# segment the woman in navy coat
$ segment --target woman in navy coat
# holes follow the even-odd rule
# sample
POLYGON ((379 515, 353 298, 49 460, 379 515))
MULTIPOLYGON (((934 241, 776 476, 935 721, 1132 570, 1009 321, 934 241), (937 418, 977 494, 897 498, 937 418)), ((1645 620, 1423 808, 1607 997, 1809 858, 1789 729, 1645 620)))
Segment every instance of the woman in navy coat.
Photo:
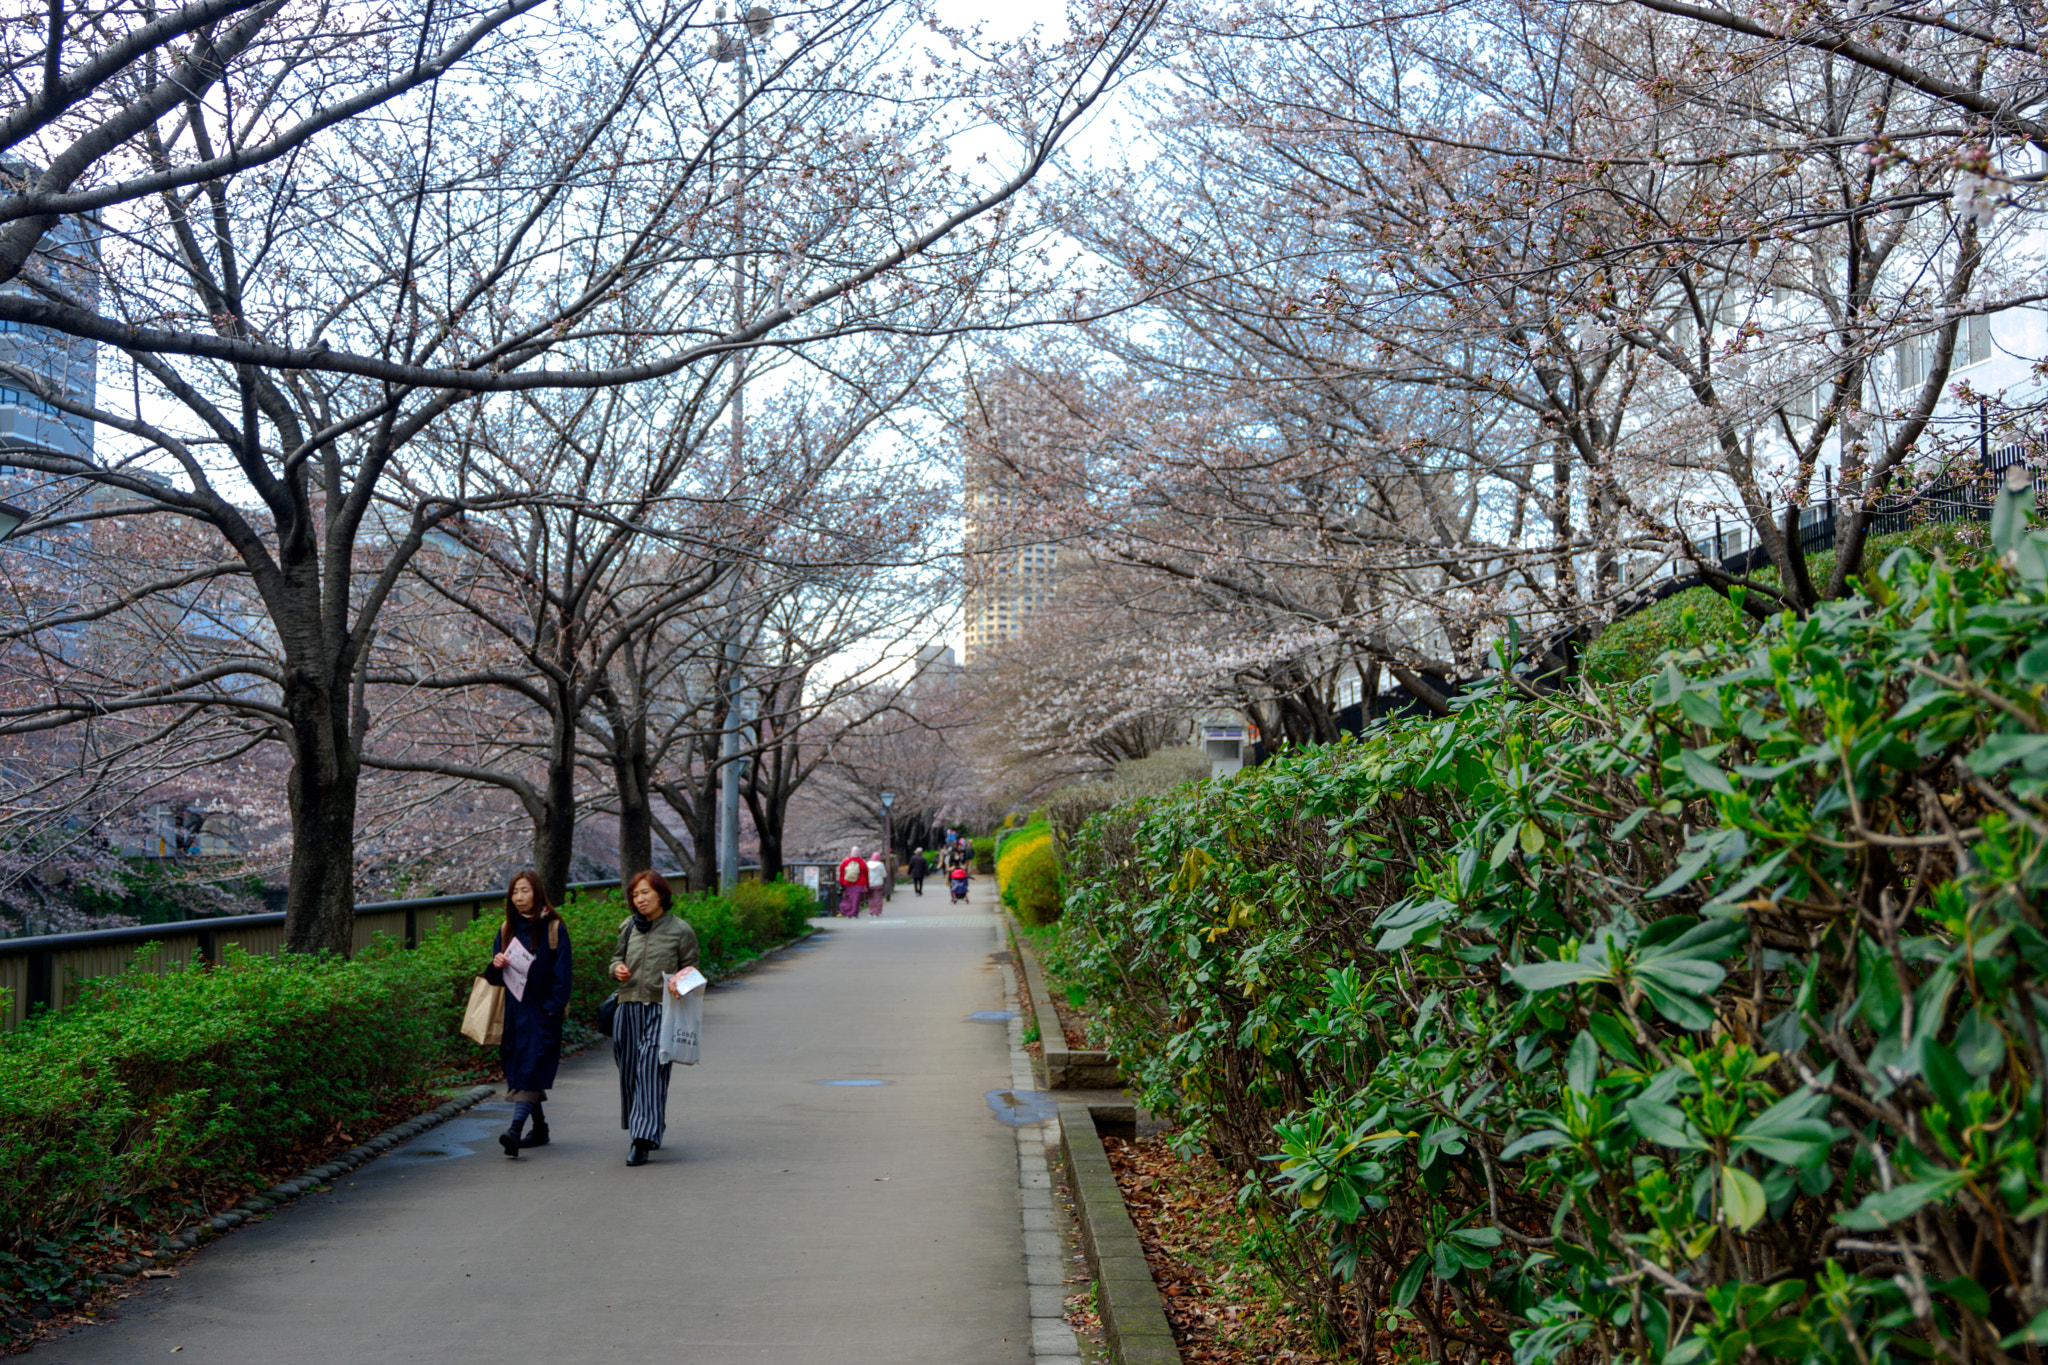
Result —
POLYGON ((571 947, 565 925, 546 901, 536 872, 527 870, 515 874, 508 889, 505 920, 494 940, 494 955, 484 977, 493 984, 505 985, 506 949, 515 938, 533 955, 520 996, 506 990, 501 1057, 515 1117, 499 1141, 507 1156, 517 1158, 521 1149, 546 1145, 551 1138, 543 1107, 547 1089, 554 1084, 561 1053, 562 1031, 572 985, 571 947), (530 1117, 534 1125, 531 1134, 523 1132, 530 1117))

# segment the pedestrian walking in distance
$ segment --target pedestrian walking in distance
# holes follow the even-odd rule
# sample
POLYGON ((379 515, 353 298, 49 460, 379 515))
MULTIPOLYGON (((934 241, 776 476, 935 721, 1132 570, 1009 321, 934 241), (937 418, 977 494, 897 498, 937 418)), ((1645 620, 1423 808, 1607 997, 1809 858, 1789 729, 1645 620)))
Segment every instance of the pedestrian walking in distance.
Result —
POLYGON ((547 1089, 554 1085, 561 1054, 562 1030, 573 982, 571 948, 566 926, 546 900, 536 871, 517 872, 508 886, 504 921, 495 935, 492 960, 484 975, 492 985, 507 986, 508 953, 515 942, 531 955, 519 993, 507 988, 500 1052, 514 1118, 499 1141, 508 1157, 517 1158, 522 1149, 547 1145, 551 1137, 544 1110, 547 1089), (530 1118, 532 1132, 524 1132, 530 1118))
POLYGON ((921 896, 923 883, 929 871, 929 865, 924 848, 915 849, 908 863, 908 870, 913 886, 914 894, 921 896))
POLYGON ((867 865, 869 880, 867 896, 870 917, 878 917, 881 913, 885 887, 888 874, 886 865, 878 855, 883 851, 878 849, 877 856, 868 860, 867 865))
POLYGON ((632 912, 621 925, 610 974, 619 984, 612 1050, 619 1071, 622 1126, 632 1141, 625 1164, 636 1167, 647 1163, 649 1152, 662 1146, 671 1065, 658 1061, 663 977, 699 963, 699 943, 692 927, 671 912, 672 892, 664 877, 652 870, 635 873, 627 885, 627 900, 632 912))
POLYGON ((857 918, 869 884, 868 865, 855 846, 838 866, 837 879, 840 890, 839 916, 857 918))

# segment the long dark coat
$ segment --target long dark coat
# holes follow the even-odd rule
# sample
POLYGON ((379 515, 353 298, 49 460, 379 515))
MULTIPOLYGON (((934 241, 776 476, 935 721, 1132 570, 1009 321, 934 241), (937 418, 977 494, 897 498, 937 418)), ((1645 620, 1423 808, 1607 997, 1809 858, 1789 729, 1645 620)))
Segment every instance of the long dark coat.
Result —
MULTIPOLYGON (((554 1085, 561 1054, 562 1029, 573 983, 571 949, 566 926, 555 920, 554 944, 550 945, 547 929, 522 918, 516 932, 521 942, 536 955, 530 966, 523 999, 516 999, 507 990, 501 1053, 508 1089, 544 1091, 554 1085)), ((492 984, 503 985, 503 971, 492 966, 483 973, 492 984)), ((493 956, 503 950, 503 927, 494 937, 493 956)))

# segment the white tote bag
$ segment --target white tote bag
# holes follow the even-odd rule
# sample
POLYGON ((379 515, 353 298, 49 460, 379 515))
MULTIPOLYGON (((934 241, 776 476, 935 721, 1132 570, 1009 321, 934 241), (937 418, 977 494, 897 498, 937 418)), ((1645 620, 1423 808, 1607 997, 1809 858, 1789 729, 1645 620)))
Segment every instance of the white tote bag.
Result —
POLYGON ((662 1064, 677 1063, 692 1065, 698 1063, 703 994, 708 980, 693 967, 683 970, 683 994, 678 996, 668 987, 674 977, 665 977, 657 1052, 658 1062, 662 1064))

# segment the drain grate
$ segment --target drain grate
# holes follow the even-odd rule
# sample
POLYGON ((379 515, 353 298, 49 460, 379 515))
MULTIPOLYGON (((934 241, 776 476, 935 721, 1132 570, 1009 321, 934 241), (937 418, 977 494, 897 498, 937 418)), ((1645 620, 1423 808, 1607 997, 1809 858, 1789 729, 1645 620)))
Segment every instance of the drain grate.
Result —
POLYGON ((810 1083, 817 1085, 836 1087, 875 1087, 884 1086, 889 1083, 881 1079, 860 1078, 819 1079, 810 1083))
POLYGON ((966 1016, 967 1021, 974 1022, 997 1023, 1006 1023, 1015 1017, 1014 1012, 1006 1010, 984 1010, 971 1013, 966 1016))

